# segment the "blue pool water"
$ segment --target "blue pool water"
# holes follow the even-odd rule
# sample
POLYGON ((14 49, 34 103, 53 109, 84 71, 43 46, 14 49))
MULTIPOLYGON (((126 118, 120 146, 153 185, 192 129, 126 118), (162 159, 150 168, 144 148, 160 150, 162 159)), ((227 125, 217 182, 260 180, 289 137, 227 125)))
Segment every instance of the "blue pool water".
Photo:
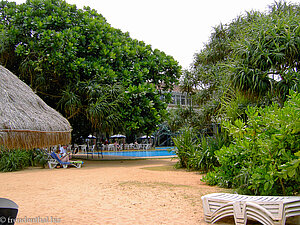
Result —
POLYGON ((134 157, 146 157, 163 156, 176 156, 175 152, 174 150, 170 151, 166 150, 154 150, 150 151, 123 151, 107 152, 103 152, 103 155, 123 156, 134 157))

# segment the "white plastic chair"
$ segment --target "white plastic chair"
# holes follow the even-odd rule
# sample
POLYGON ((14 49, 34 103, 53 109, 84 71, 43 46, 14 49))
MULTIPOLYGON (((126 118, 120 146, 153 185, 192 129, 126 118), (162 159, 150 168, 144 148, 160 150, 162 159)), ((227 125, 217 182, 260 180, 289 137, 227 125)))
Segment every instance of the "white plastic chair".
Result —
POLYGON ((114 144, 109 144, 108 147, 108 151, 112 151, 116 148, 114 148, 114 144))
POLYGON ((214 223, 223 218, 229 216, 233 216, 235 221, 235 225, 246 225, 248 218, 259 222, 264 225, 284 225, 288 217, 300 216, 300 197, 295 196, 251 196, 234 194, 222 193, 215 193, 202 196, 203 206, 205 221, 209 223, 214 223))
POLYGON ((86 153, 86 152, 87 148, 86 150, 87 146, 88 145, 79 145, 81 152, 86 153))

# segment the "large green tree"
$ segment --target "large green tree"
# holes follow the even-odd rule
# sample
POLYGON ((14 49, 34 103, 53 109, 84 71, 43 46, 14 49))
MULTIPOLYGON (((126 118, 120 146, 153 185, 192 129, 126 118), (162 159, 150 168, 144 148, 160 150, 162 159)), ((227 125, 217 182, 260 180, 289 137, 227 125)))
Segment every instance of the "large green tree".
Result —
POLYGON ((244 18, 240 20, 242 30, 232 45, 234 55, 232 69, 232 77, 233 85, 243 92, 255 95, 259 97, 269 95, 276 98, 280 105, 285 101, 290 89, 299 90, 300 86, 299 82, 300 56, 300 30, 299 26, 300 22, 300 4, 289 4, 285 2, 275 2, 270 8, 268 14, 260 13, 250 13, 244 18))
POLYGON ((225 117, 234 120, 243 113, 248 104, 268 104, 272 101, 276 101, 282 105, 286 98, 289 89, 299 91, 300 87, 299 77, 300 47, 300 9, 299 4, 290 4, 279 1, 270 6, 268 12, 262 12, 252 11, 238 17, 228 24, 221 24, 215 27, 208 41, 200 52, 195 54, 193 66, 190 71, 185 72, 185 76, 189 82, 194 87, 200 89, 194 97, 202 109, 201 113, 203 118, 206 118, 203 124, 218 120, 225 117))
POLYGON ((33 90, 52 106, 58 109, 69 119, 75 129, 81 130, 94 128, 105 132, 122 131, 130 129, 132 132, 151 133, 165 113, 166 106, 160 98, 160 91, 172 88, 179 78, 181 68, 173 58, 143 42, 130 38, 129 34, 121 31, 110 26, 102 15, 87 7, 83 9, 77 9, 75 5, 70 5, 62 0, 28 0, 23 4, 17 5, 13 2, 0 1, 0 63, 12 71, 33 88, 33 90), (80 128, 76 121, 83 121, 80 128))

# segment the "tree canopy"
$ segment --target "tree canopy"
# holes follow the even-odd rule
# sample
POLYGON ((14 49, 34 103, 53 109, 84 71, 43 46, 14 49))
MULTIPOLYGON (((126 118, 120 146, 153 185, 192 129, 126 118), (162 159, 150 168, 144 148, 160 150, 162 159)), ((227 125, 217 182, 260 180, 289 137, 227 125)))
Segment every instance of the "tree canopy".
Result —
POLYGON ((0 63, 16 74, 50 105, 58 109, 69 119, 75 129, 84 129, 75 123, 82 120, 82 126, 109 132, 116 131, 124 131, 130 128, 131 131, 151 133, 165 113, 166 104, 160 99, 161 91, 171 89, 178 80, 182 69, 173 58, 143 42, 130 38, 129 34, 112 27, 101 14, 88 7, 77 9, 75 5, 71 5, 62 0, 27 0, 26 3, 18 5, 14 2, 0 1, 0 63))
POLYGON ((200 90, 194 97, 202 109, 202 117, 206 117, 206 124, 224 117, 224 113, 232 119, 243 112, 248 104, 270 104, 270 102, 275 101, 282 105, 291 89, 299 92, 300 86, 299 77, 300 47, 300 9, 299 4, 291 4, 279 1, 270 6, 268 12, 259 12, 255 11, 247 12, 243 15, 237 17, 228 24, 221 24, 215 27, 208 41, 202 50, 195 54, 193 65, 189 71, 185 71, 184 87, 189 85, 200 90))

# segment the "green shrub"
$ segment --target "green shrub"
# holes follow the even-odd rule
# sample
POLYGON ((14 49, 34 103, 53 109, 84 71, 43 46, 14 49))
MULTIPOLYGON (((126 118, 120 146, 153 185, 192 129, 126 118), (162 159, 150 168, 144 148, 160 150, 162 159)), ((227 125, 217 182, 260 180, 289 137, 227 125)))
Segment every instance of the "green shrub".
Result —
POLYGON ((194 168, 197 170, 205 171, 206 172, 211 170, 215 167, 219 165, 218 161, 215 154, 216 151, 222 148, 222 146, 226 144, 226 139, 224 134, 217 134, 214 136, 207 136, 209 137, 201 136, 202 137, 198 139, 197 147, 194 156, 190 159, 194 168))
POLYGON ((5 172, 15 171, 23 169, 31 165, 30 163, 31 161, 30 157, 30 153, 23 150, 4 150, 6 151, 1 151, 0 162, 0 171, 5 172))
POLYGON ((198 137, 197 133, 193 129, 189 128, 185 128, 182 130, 182 134, 173 139, 174 143, 177 148, 176 153, 179 159, 180 166, 185 168, 204 171, 208 171, 214 168, 213 167, 218 165, 217 159, 215 155, 215 151, 219 150, 223 146, 226 141, 223 135, 219 134, 213 137, 208 137, 202 136, 198 137))
POLYGON ((218 180, 218 176, 216 172, 217 171, 211 171, 207 173, 206 176, 204 176, 201 180, 204 182, 206 182, 206 184, 213 186, 218 184, 219 178, 218 180))
MULTIPOLYGON (((300 112, 299 108, 300 104, 300 97, 299 93, 291 92, 290 99, 284 104, 283 108, 279 108, 276 104, 264 108, 250 107, 246 111, 248 118, 247 123, 239 119, 233 123, 225 122, 224 126, 233 138, 232 143, 215 152, 220 166, 216 171, 218 185, 231 188, 236 188, 238 192, 243 194, 266 195, 291 195, 298 194, 300 183, 299 175, 300 169, 299 157, 300 141, 300 112)), ((211 177, 206 177, 204 180, 210 182, 211 177)))
POLYGON ((44 168, 45 168, 46 164, 47 164, 47 160, 45 156, 41 151, 37 150, 34 151, 33 160, 34 158, 33 162, 34 166, 40 166, 44 168))
POLYGON ((19 149, 11 150, 7 150, 2 147, 0 151, 0 171, 5 172, 18 171, 30 166, 42 166, 44 167, 47 162, 43 155, 40 151, 34 150, 27 150, 29 151, 19 149))
POLYGON ((195 153, 197 144, 197 137, 193 129, 186 127, 182 129, 182 134, 177 136, 176 138, 173 138, 174 143, 177 148, 175 149, 176 153, 179 158, 179 161, 180 167, 191 169, 192 167, 190 159, 195 153))

